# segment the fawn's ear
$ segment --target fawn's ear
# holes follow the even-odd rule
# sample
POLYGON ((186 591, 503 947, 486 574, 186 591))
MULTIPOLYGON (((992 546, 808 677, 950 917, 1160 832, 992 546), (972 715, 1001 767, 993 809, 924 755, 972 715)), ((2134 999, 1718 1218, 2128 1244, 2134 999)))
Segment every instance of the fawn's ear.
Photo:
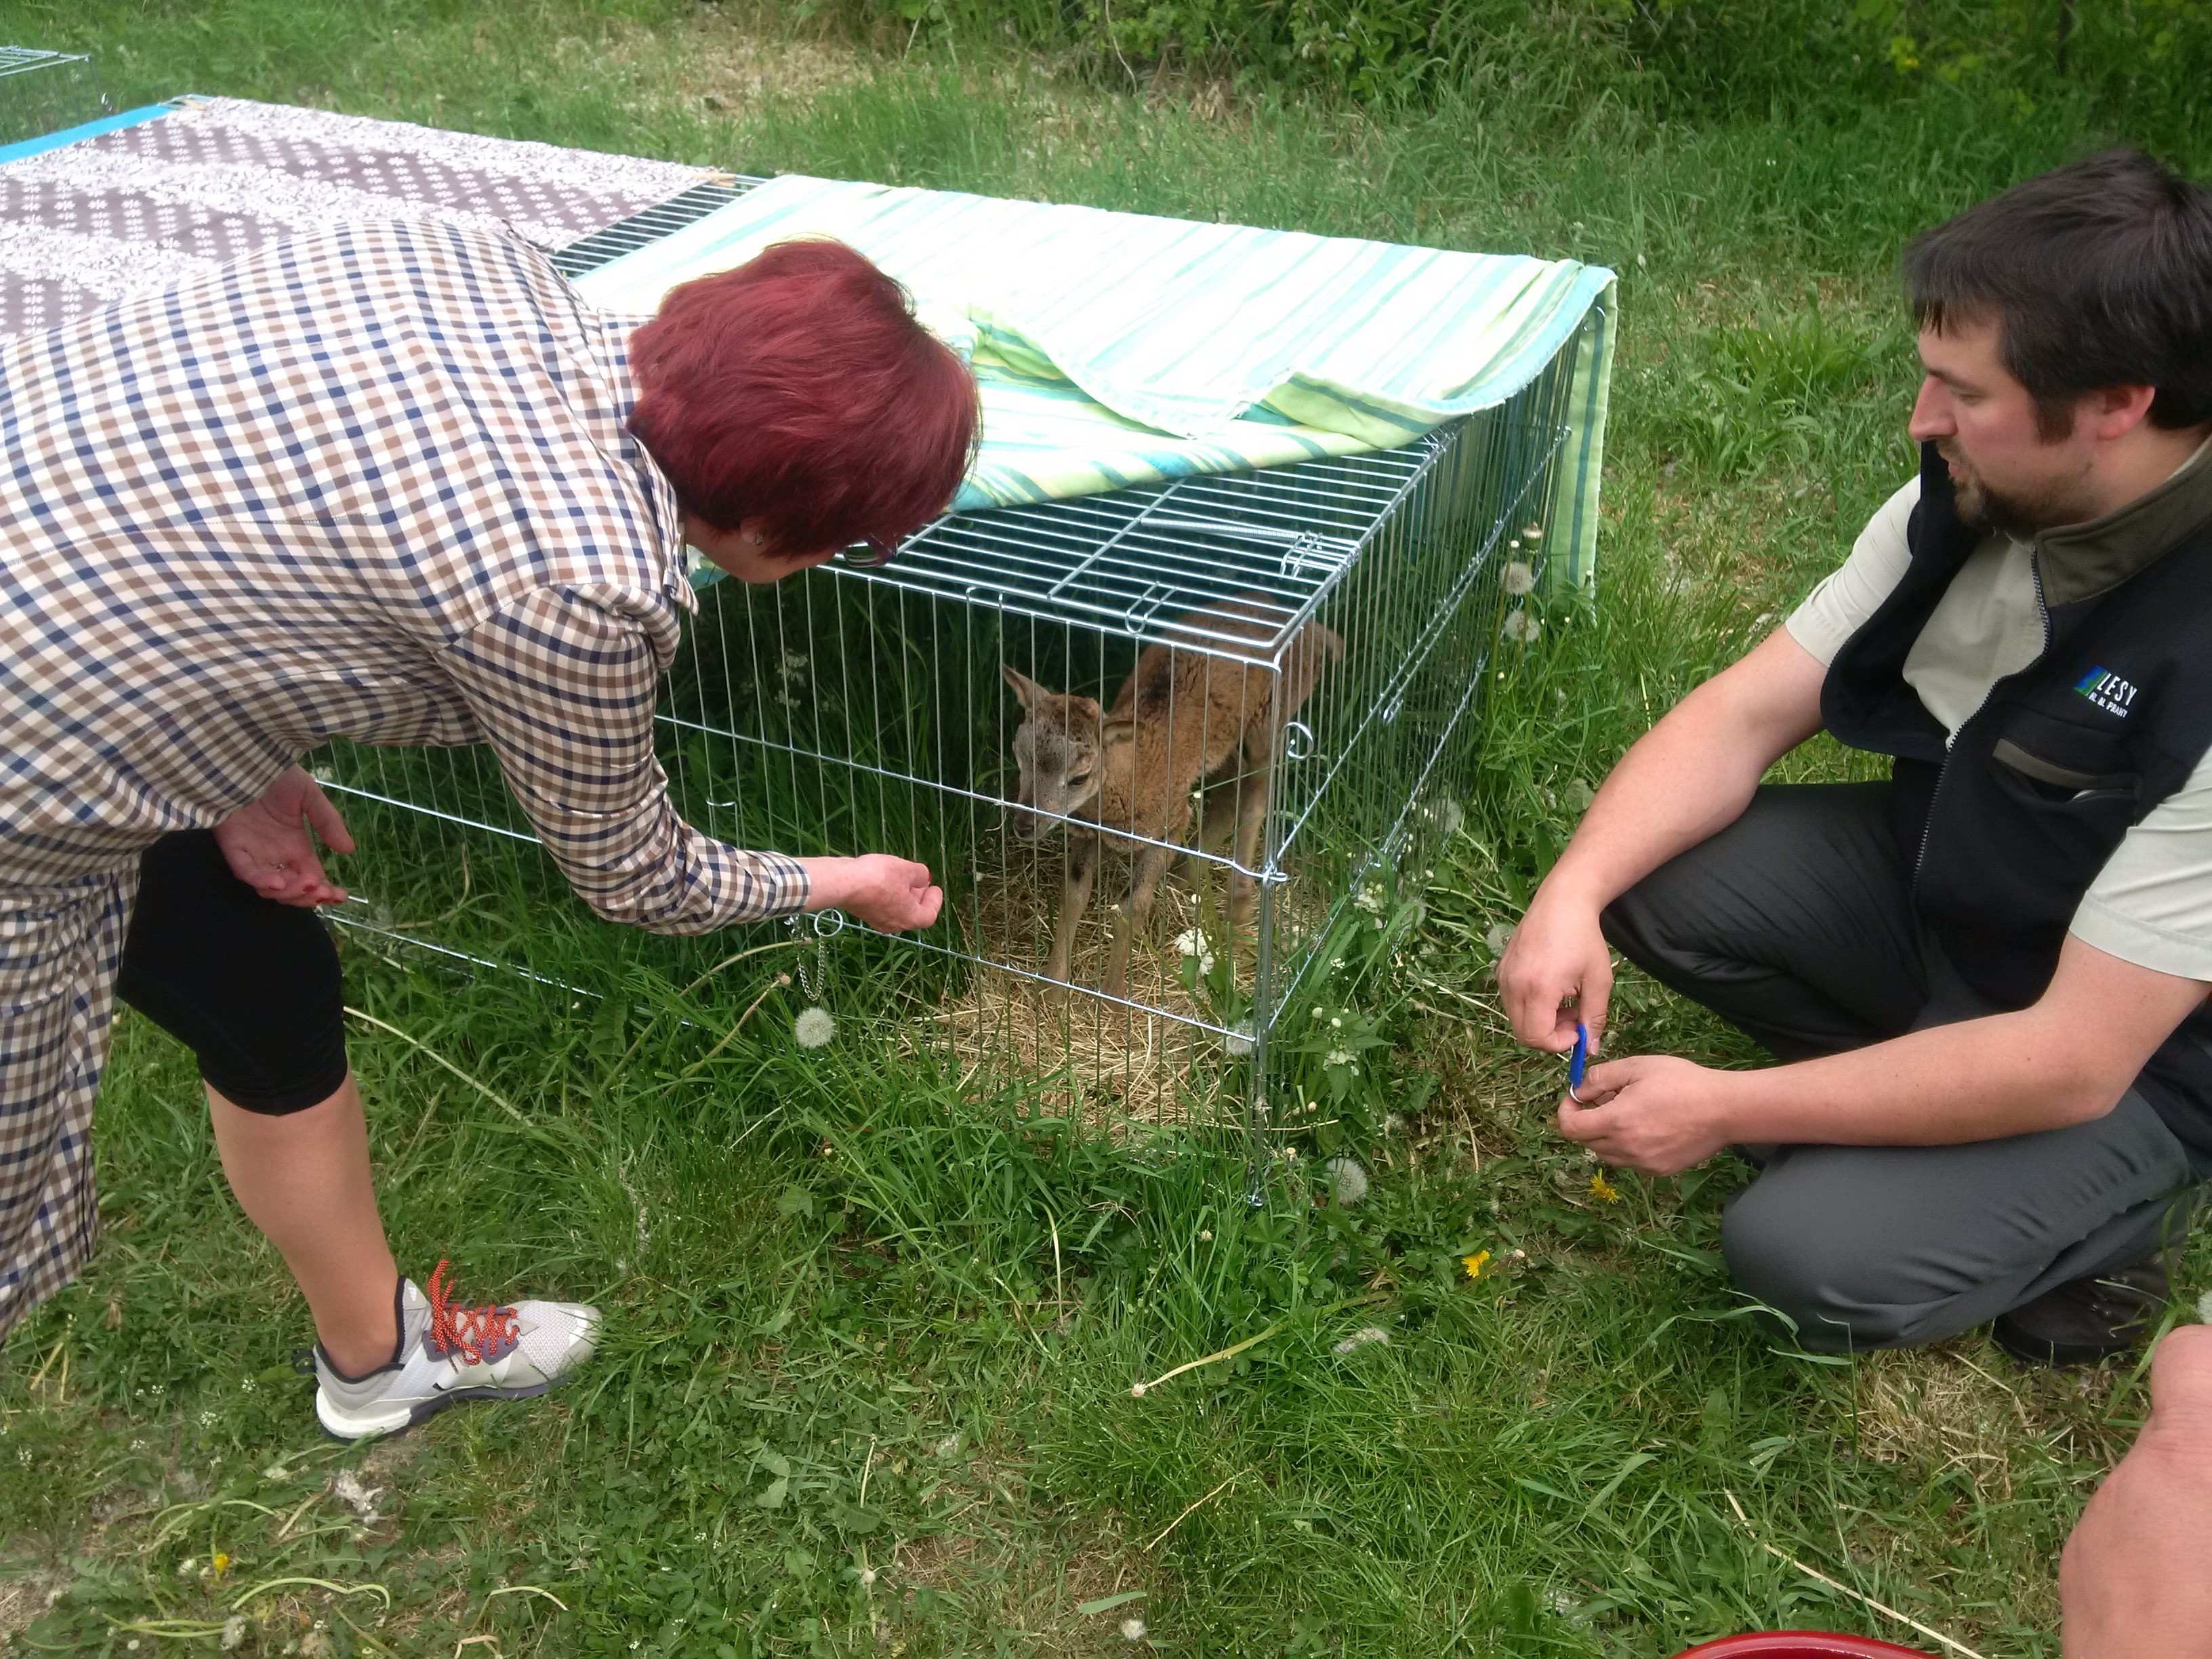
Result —
POLYGON ((1119 716, 1104 720, 1100 728, 1101 748, 1109 753, 1133 743, 1136 732, 1136 723, 1133 717, 1119 716))
POLYGON ((1048 695, 1044 689, 1009 665, 1002 663, 1002 674, 1006 683, 1018 696, 1025 710, 1033 711, 1037 702, 1048 695))

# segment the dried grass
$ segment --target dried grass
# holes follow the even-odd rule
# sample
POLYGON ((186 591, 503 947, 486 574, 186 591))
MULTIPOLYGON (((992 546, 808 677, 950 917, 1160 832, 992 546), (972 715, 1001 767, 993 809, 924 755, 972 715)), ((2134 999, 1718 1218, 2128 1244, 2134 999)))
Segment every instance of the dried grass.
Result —
POLYGON ((2022 1441, 2038 1438, 2035 1416, 2018 1390, 1953 1343, 1923 1349, 1875 1352, 1859 1357, 1856 1411, 1861 1454, 1883 1462, 1914 1462, 1933 1469, 1954 1464, 1965 1473, 1978 1495, 1987 1501, 2008 1501, 2012 1495, 2011 1460, 2022 1441))
MULTIPOLYGON (((1133 939, 1127 979, 1129 1007, 1093 994, 978 963, 942 1002, 933 1018, 965 1075, 976 1079, 1016 1076, 1036 1080, 1043 1102, 1095 1126, 1190 1121, 1236 1103, 1245 1073, 1227 1054, 1219 1034, 1189 1023, 1212 1018, 1182 983, 1177 936, 1200 928, 1217 952, 1224 946, 1224 889, 1211 866, 1196 890, 1181 872, 1163 881, 1152 913, 1133 939)), ((1005 866, 978 872, 975 890, 963 908, 963 949, 1042 975, 1048 955, 1062 876, 1061 850, 1052 846, 1009 848, 1005 866)), ((1127 890, 1128 860, 1109 850, 1103 860, 1092 904, 1077 927, 1069 973, 1073 988, 1097 988, 1103 978, 1115 915, 1106 896, 1127 890)), ((1255 946, 1249 938, 1237 942, 1239 977, 1249 984, 1255 946)))

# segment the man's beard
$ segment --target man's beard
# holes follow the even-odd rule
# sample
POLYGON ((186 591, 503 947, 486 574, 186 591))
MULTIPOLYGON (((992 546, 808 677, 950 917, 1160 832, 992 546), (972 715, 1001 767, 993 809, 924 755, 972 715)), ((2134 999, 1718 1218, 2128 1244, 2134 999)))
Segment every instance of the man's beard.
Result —
POLYGON ((1939 452, 1951 466, 1956 511, 1962 525, 1970 530, 1997 532, 2026 538, 2041 531, 2081 522, 2094 515, 2062 481, 2030 494, 1995 490, 1963 460, 1943 452, 1939 444, 1939 452))

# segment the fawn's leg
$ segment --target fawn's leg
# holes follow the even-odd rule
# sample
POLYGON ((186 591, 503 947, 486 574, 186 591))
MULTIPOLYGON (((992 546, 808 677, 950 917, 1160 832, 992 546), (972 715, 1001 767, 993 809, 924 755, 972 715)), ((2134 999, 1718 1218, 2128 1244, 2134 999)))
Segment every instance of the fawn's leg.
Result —
POLYGON ((1095 835, 1072 835, 1068 842, 1064 868, 1064 883, 1046 975, 1048 978, 1065 982, 1068 978, 1072 948, 1077 927, 1091 900, 1100 852, 1100 842, 1095 835))
POLYGON ((1237 784, 1237 813, 1234 841, 1234 866, 1230 875, 1230 918, 1232 934, 1249 926, 1255 906, 1256 881, 1249 872, 1255 867, 1270 799, 1270 775, 1272 769, 1272 742, 1261 741, 1252 745, 1261 752, 1248 755, 1246 767, 1237 784))
POLYGON ((1174 847, 1146 845, 1135 860, 1129 894, 1115 908, 1109 957, 1102 988, 1110 996, 1126 995, 1126 972, 1133 931, 1149 916, 1162 876, 1179 849, 1174 847))

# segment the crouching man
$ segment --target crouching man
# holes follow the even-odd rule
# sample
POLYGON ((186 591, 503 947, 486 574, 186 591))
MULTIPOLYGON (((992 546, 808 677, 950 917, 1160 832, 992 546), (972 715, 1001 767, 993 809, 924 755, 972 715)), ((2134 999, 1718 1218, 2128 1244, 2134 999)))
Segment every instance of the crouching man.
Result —
POLYGON ((1643 1055, 1593 1066, 1559 1127, 1611 1164, 1671 1175, 1735 1146, 1762 1166, 1724 1216, 1724 1255, 1739 1286, 1794 1321, 1808 1348, 1841 1351, 1929 1343, 1993 1321, 1997 1340, 2026 1359, 2083 1364, 2134 1346, 2159 1311, 2195 1184, 2212 1165, 2212 195, 2136 154, 2111 154, 2032 179, 1922 235, 1903 262, 1925 374, 1911 419, 1921 471, 1874 515, 1848 559, 1765 642, 1682 701, 1624 757, 1530 906, 1500 969, 1506 1009, 1521 1041, 1562 1052, 1579 1018, 1601 1031, 1612 980, 1607 945, 1757 1039, 1784 1063, 1745 1073, 1643 1055), (1821 730, 1892 761, 1888 782, 1784 787, 1759 781, 1777 759, 1821 730))

